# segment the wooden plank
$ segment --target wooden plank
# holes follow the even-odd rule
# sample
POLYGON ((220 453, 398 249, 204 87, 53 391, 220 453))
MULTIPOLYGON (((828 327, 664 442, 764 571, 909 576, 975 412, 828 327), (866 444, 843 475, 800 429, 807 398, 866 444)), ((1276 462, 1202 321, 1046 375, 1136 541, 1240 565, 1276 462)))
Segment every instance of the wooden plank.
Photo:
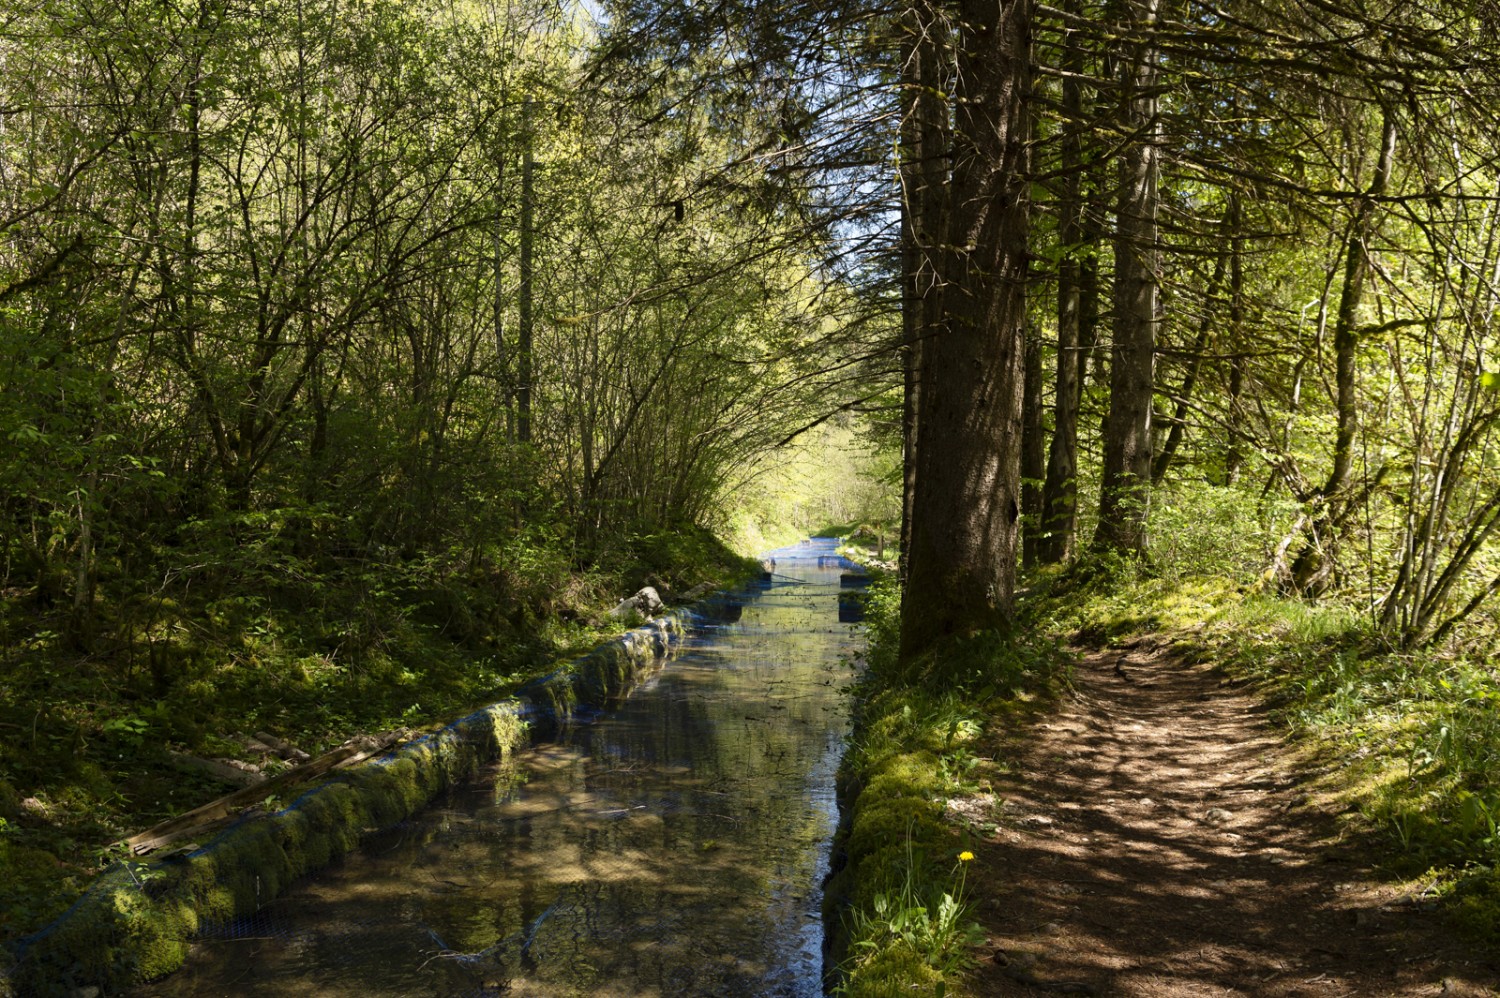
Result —
POLYGON ((232 822, 244 811, 290 788, 309 781, 338 768, 350 766, 382 753, 398 743, 420 734, 409 729, 401 729, 344 745, 308 762, 160 823, 147 830, 128 837, 121 842, 135 856, 144 855, 168 845, 215 831, 232 822))

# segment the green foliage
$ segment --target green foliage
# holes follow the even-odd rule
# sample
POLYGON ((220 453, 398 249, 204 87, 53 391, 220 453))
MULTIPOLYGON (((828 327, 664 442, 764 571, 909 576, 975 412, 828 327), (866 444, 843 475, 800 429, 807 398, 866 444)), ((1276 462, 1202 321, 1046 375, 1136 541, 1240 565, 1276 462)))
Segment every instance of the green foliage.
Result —
POLYGON ((758 456, 861 387, 821 374, 825 338, 858 305, 844 289, 820 288, 789 200, 724 193, 767 190, 758 156, 721 184, 703 178, 740 151, 714 100, 689 102, 668 119, 615 99, 611 86, 581 75, 590 32, 558 8, 518 5, 270 0, 253 8, 33 5, 8 16, 0 77, 8 109, 0 142, 0 694, 0 798, 7 935, 33 928, 104 863, 103 844, 218 795, 224 788, 175 769, 171 754, 244 755, 238 735, 265 729, 314 752, 358 732, 429 723, 493 700, 596 641, 607 609, 648 581, 676 593, 738 577, 750 568, 695 525, 728 521, 733 491, 758 456), (529 216, 531 341, 521 348, 521 217, 529 216), (523 191, 522 162, 541 163, 523 191))
POLYGON ((900 519, 900 451, 879 438, 877 428, 852 421, 823 424, 787 446, 759 457, 747 470, 747 479, 737 487, 720 529, 742 551, 755 553, 786 545, 806 536, 848 536, 859 532, 862 542, 873 547, 877 535, 884 538, 889 549, 882 557, 891 557, 898 540, 900 519))
POLYGON ((989 726, 1031 693, 1048 687, 1065 673, 1065 661, 1054 645, 1013 635, 983 634, 946 644, 911 667, 898 665, 900 591, 891 578, 876 578, 867 603, 868 666, 856 689, 856 725, 839 772, 840 794, 846 817, 835 850, 847 856, 847 865, 830 880, 825 892, 833 917, 832 955, 840 967, 842 993, 853 995, 896 995, 917 988, 947 987, 966 964, 976 937, 966 902, 965 871, 960 833, 942 817, 946 799, 978 790, 979 745, 989 726))
POLYGON ((0 618, 7 640, 0 667, 0 730, 15 736, 0 740, 1 895, 6 938, 33 930, 57 914, 111 858, 105 844, 225 793, 227 788, 175 767, 167 751, 238 758, 246 749, 232 734, 268 730, 314 753, 356 734, 443 721, 495 700, 600 642, 606 609, 644 582, 647 568, 683 585, 733 581, 747 566, 704 533, 676 540, 657 533, 638 542, 646 560, 631 555, 584 571, 572 566, 573 543, 562 530, 514 536, 481 551, 361 560, 341 557, 343 521, 284 512, 254 515, 253 529, 233 521, 187 533, 176 551, 195 571, 173 597, 143 591, 123 601, 100 598, 97 615, 118 642, 112 654, 79 655, 65 637, 67 609, 46 617, 11 612, 0 618), (225 536, 237 532, 244 540, 230 547, 225 536))
POLYGON ((971 920, 971 906, 966 896, 966 864, 973 859, 971 852, 960 852, 954 862, 949 883, 925 883, 928 864, 915 850, 908 834, 900 887, 875 894, 870 907, 852 910, 849 933, 854 942, 856 969, 835 993, 855 995, 865 993, 869 984, 882 977, 889 981, 890 971, 884 968, 877 974, 870 970, 860 973, 859 954, 877 955, 886 950, 909 951, 944 979, 973 965, 972 949, 985 939, 979 926, 971 920))

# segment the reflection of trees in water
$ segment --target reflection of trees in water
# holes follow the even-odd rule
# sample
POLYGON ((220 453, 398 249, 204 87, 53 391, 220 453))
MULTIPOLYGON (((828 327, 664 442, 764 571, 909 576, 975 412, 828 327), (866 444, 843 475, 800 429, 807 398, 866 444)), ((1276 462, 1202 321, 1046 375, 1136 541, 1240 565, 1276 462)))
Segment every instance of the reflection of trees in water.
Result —
MULTIPOLYGON (((265 994, 295 994, 294 979, 319 994, 391 992, 481 994, 507 984, 514 995, 567 993, 630 994, 641 992, 759 994, 796 987, 767 977, 797 958, 829 817, 807 789, 845 729, 840 690, 849 673, 838 661, 850 633, 835 620, 836 571, 827 586, 778 589, 746 604, 740 626, 713 630, 708 650, 689 645, 673 666, 605 721, 579 730, 572 745, 543 746, 510 768, 496 767, 492 783, 457 789, 444 805, 375 840, 336 874, 278 902, 292 925, 285 938, 314 938, 317 944, 259 949, 254 976, 266 980, 265 994)), ((225 986, 203 976, 188 994, 225 986)), ((816 966, 801 972, 816 982, 816 966)))

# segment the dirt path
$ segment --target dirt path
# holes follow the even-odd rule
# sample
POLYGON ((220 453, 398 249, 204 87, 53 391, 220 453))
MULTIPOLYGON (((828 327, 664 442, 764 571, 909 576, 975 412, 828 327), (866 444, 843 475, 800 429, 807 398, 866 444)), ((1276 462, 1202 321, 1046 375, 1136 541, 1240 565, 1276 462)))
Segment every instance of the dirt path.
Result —
POLYGON ((1335 822, 1300 790, 1288 752, 1263 717, 1263 706, 1210 667, 1186 665, 1149 637, 1129 647, 1090 653, 1075 674, 1076 696, 1012 746, 1013 771, 996 784, 995 794, 949 804, 956 817, 995 830, 975 838, 977 858, 969 872, 980 919, 991 939, 976 990, 991 996, 1078 994, 1115 998, 1203 998, 1223 996, 1475 996, 1500 994, 1500 954, 1478 954, 1452 941, 1431 899, 1380 884, 1360 864, 1356 848, 1338 843, 1335 822))

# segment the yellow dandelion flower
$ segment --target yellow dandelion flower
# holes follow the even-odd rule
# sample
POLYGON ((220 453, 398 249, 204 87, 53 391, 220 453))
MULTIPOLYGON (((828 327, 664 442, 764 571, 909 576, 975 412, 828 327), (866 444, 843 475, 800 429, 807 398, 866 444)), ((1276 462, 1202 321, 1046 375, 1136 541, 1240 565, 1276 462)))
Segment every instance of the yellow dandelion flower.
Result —
POLYGON ((961 862, 968 862, 974 860, 975 856, 971 851, 965 850, 958 855, 958 860, 961 862))

